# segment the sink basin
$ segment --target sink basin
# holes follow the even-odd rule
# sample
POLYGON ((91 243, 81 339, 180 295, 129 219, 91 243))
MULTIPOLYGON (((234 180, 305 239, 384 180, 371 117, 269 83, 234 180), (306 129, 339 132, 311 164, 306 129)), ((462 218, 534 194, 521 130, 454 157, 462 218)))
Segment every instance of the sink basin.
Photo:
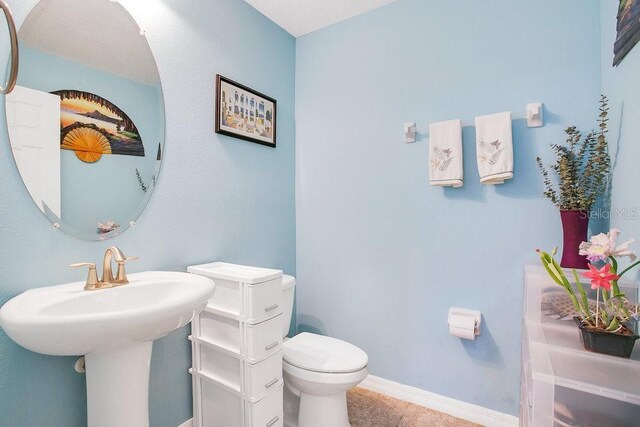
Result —
POLYGON ((0 325, 15 342, 32 351, 50 355, 84 355, 157 339, 189 323, 195 315, 199 313, 212 295, 214 286, 210 279, 188 273, 170 272, 144 272, 129 275, 129 285, 94 291, 83 291, 84 282, 79 282, 29 290, 7 302, 0 310, 0 325))
POLYGON ((214 282, 205 277, 187 273, 151 271, 129 275, 129 284, 113 288, 93 291, 83 291, 84 281, 29 290, 8 301, 0 310, 0 326, 14 342, 32 351, 49 355, 85 355, 87 374, 88 427, 148 426, 148 389, 152 342, 189 323, 205 306, 214 293, 214 282))

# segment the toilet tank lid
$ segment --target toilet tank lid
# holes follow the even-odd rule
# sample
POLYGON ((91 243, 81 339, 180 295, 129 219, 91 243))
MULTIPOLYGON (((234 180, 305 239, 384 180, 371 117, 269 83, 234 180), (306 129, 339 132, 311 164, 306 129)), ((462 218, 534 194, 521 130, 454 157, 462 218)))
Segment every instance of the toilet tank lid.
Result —
POLYGON ((190 266, 187 269, 188 272, 197 274, 216 279, 220 279, 251 284, 255 284, 264 282, 282 277, 282 270, 269 269, 221 262, 212 262, 212 263, 190 266))
POLYGON ((368 356, 364 351, 352 344, 333 338, 305 332, 297 335, 283 343, 283 360, 292 365, 305 370, 326 373, 345 373, 356 372, 367 366, 368 362, 368 356))
POLYGON ((283 290, 286 290, 291 288, 295 286, 296 282, 295 277, 288 275, 284 275, 283 274, 282 279, 283 290))

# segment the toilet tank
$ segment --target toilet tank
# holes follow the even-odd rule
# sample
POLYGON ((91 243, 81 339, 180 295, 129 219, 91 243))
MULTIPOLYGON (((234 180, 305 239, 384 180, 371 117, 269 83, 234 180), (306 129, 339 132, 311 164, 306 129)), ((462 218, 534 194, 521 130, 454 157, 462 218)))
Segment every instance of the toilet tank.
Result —
POLYGON ((283 275, 282 279, 283 293, 283 337, 286 337, 289 331, 293 312, 294 295, 295 281, 295 277, 288 275, 283 275))

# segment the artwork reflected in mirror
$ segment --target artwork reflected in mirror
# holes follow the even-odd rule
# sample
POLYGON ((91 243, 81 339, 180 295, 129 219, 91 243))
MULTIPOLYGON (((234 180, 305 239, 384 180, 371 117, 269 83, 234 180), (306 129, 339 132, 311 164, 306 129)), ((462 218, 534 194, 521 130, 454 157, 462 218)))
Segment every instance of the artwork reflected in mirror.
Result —
POLYGON ((61 90, 52 92, 60 97, 61 137, 61 149, 72 150, 79 159, 87 163, 97 162, 103 154, 145 156, 144 146, 137 128, 131 119, 118 107, 104 98, 88 92, 72 90, 61 90))
POLYGON ((614 55, 613 66, 617 66, 631 50, 640 40, 640 0, 620 0, 617 18, 617 35, 614 47, 614 55))
POLYGON ((8 132, 16 165, 30 197, 56 228, 84 240, 103 240, 122 233, 134 223, 144 209, 156 186, 161 162, 161 154, 164 141, 164 109, 161 85, 155 61, 144 32, 121 3, 108 0, 41 0, 33 8, 19 29, 20 71, 16 88, 5 98, 8 132))

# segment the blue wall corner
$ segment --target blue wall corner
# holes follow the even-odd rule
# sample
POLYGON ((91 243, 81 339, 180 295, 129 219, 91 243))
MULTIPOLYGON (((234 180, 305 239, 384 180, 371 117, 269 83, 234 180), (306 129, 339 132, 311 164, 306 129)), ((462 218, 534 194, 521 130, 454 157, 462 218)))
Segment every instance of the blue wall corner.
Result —
POLYGON ((598 1, 536 1, 446 2, 415 0, 399 0, 381 8, 297 39, 296 58, 296 166, 298 314, 300 328, 323 332, 358 345, 369 354, 371 374, 510 414, 517 414, 519 400, 520 328, 523 264, 535 261, 535 247, 550 248, 562 242, 557 209, 542 196, 542 182, 534 159, 539 155, 551 163, 549 143, 564 141, 563 128, 570 123, 589 130, 595 123, 601 84, 600 51, 600 5, 598 1), (429 187, 427 137, 414 144, 403 143, 402 123, 417 120, 419 133, 425 133, 429 122, 459 118, 463 121, 465 184, 460 190, 429 187), (496 188, 480 184, 476 166, 474 116, 512 110, 515 159, 515 178, 496 188), (447 333, 447 312, 450 305, 482 310, 484 332, 475 342, 462 342, 447 333), (524 120, 526 103, 544 101, 548 121, 543 128, 527 128, 524 120))

